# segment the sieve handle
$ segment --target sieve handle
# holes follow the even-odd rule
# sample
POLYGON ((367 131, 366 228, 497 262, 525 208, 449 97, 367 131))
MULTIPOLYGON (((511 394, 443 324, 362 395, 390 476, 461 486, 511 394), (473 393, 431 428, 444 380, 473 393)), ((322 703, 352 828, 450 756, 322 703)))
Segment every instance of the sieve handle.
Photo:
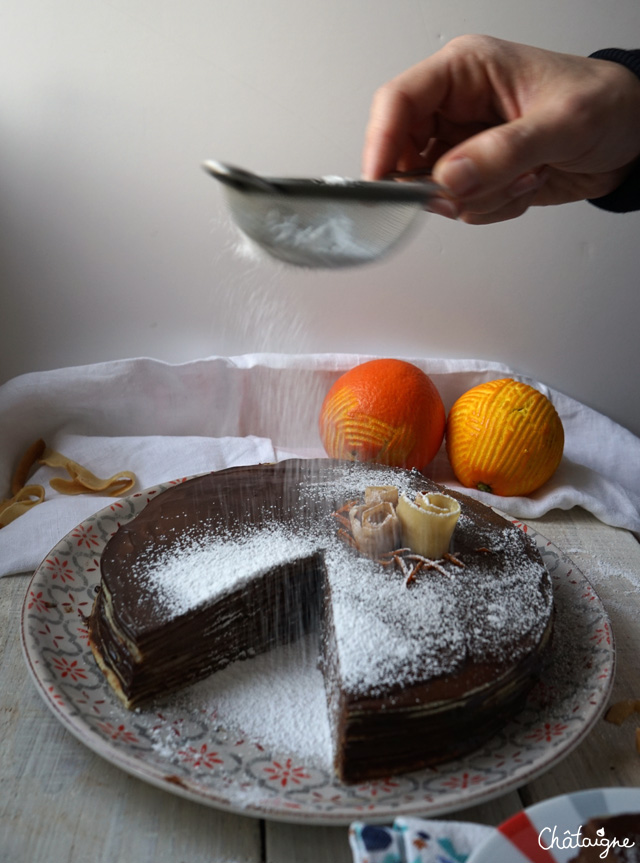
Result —
POLYGON ((279 191, 277 187, 266 179, 260 176, 242 168, 213 160, 208 160, 203 163, 203 169, 221 182, 225 184, 241 190, 253 190, 273 194, 279 191))
MULTIPOLYGON (((213 160, 209 160, 203 163, 204 170, 221 182, 241 192, 331 200, 358 201, 376 203, 411 203, 425 205, 435 198, 444 195, 446 190, 426 177, 419 182, 395 182, 391 177, 377 181, 347 180, 342 183, 328 182, 322 179, 265 177, 235 166, 213 160)), ((397 178, 410 175, 399 174, 397 178)))

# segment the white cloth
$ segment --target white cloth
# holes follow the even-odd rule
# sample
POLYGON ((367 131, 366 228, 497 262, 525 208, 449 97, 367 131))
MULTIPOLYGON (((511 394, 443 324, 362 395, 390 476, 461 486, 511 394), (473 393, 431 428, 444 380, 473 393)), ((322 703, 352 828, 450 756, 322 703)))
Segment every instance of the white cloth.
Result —
MULTIPOLYGON (((322 401, 331 383, 345 370, 372 357, 359 355, 298 355, 258 354, 230 358, 214 357, 182 364, 169 364, 146 357, 21 375, 0 387, 0 498, 8 495, 11 476, 22 454, 32 442, 42 437, 49 446, 105 478, 121 470, 132 470, 139 480, 133 492, 157 483, 228 466, 278 460, 289 456, 310 457, 324 455, 318 432, 318 418, 322 401)), ((500 364, 480 361, 408 358, 431 376, 448 410, 458 396, 479 383, 510 375, 537 387, 550 397, 564 422, 566 455, 554 478, 528 498, 502 498, 472 490, 464 491, 516 518, 533 519, 555 508, 584 507, 605 523, 640 533, 640 440, 619 425, 578 402, 500 364)), ((41 467, 30 480, 45 486, 46 500, 0 530, 0 575, 33 570, 62 536, 85 518, 115 499, 94 496, 66 497, 56 494, 47 483, 51 477, 61 475, 59 470, 41 467)), ((435 480, 459 489, 442 450, 428 471, 435 480)))
MULTIPOLYGON (((49 446, 89 469, 99 477, 107 477, 121 470, 131 470, 138 480, 128 494, 133 494, 166 481, 233 466, 275 461, 275 453, 269 440, 252 436, 219 438, 182 436, 127 436, 117 437, 87 436, 59 433, 52 436, 49 446)), ((0 530, 0 575, 34 570, 59 540, 85 519, 104 507, 117 505, 117 498, 95 494, 71 496, 58 493, 49 486, 49 480, 56 476, 67 478, 65 471, 42 466, 32 476, 28 482, 45 487, 45 500, 0 530)))

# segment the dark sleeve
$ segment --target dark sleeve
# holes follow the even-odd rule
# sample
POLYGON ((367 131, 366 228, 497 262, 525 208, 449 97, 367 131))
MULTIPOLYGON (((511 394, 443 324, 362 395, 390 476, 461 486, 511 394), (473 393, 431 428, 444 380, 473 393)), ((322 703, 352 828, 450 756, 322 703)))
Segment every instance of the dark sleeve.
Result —
MULTIPOLYGON (((602 209, 613 212, 622 213, 640 210, 640 160, 638 160, 633 168, 622 184, 607 195, 594 199, 589 202, 602 209)), ((607 60, 621 64, 627 68, 640 78, 640 50, 624 50, 616 48, 610 48, 597 51, 590 55, 592 58, 607 60)))

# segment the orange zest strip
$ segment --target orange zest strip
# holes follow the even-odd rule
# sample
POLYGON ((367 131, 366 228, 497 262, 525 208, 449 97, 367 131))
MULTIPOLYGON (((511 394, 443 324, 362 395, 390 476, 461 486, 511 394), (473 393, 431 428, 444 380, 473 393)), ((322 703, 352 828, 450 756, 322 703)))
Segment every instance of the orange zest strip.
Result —
POLYGON ((414 566, 405 582, 405 587, 408 587, 411 582, 415 579, 420 570, 424 564, 422 561, 418 561, 414 566))
POLYGON ((333 514, 335 516, 342 513, 347 512, 354 506, 358 504, 358 500, 351 500, 353 501, 348 501, 336 510, 333 514))
POLYGON ((613 724, 620 725, 630 716, 635 713, 640 713, 640 699, 625 699, 614 703, 610 706, 605 716, 605 720, 613 724))
POLYGON ((454 555, 447 552, 443 554, 443 558, 456 566, 461 568, 465 568, 465 564, 461 561, 454 555))
POLYGON ((46 446, 44 440, 38 439, 24 453, 12 477, 10 494, 13 496, 17 495, 26 484, 29 475, 33 467, 41 457, 45 450, 46 446))
POLYGON ((38 439, 25 451, 18 464, 11 479, 10 490, 11 497, 0 500, 0 528, 4 527, 33 507, 44 501, 45 493, 43 486, 38 484, 26 484, 29 476, 34 466, 41 464, 56 468, 64 468, 71 479, 54 478, 49 482, 52 488, 62 494, 93 494, 98 493, 115 497, 128 493, 137 481, 135 475, 129 471, 122 471, 106 479, 101 479, 86 468, 61 454, 48 448, 43 439, 38 439))
POLYGON ((121 471, 108 478, 104 479, 98 477, 85 467, 57 452, 47 447, 39 460, 40 463, 55 468, 59 467, 65 469, 69 475, 70 479, 54 478, 50 482, 51 487, 60 494, 74 495, 89 493, 99 493, 114 497, 126 494, 134 486, 136 479, 134 474, 129 471, 121 471))
POLYGON ((350 522, 348 518, 347 518, 339 512, 332 514, 345 528, 350 529, 350 522))
POLYGON ((393 559, 401 570, 406 580, 405 583, 406 584, 410 578, 411 572, 407 566, 402 556, 398 554, 394 554, 393 559))
POLYGON ((353 537, 349 532, 342 528, 338 528, 337 534, 342 540, 352 547, 357 549, 357 545, 353 537))
POLYGON ((395 561, 392 556, 388 558, 377 558, 375 562, 379 564, 380 566, 385 567, 392 565, 390 564, 395 564, 395 561))
POLYGON ((0 501, 0 528, 4 527, 26 512, 34 506, 40 503, 44 500, 44 487, 37 485, 27 485, 22 488, 11 498, 0 501))
POLYGON ((29 446, 21 458, 13 474, 10 485, 10 491, 11 497, 0 500, 0 528, 4 527, 44 500, 44 487, 36 484, 26 485, 29 476, 33 467, 38 461, 45 448, 44 440, 39 439, 29 446))

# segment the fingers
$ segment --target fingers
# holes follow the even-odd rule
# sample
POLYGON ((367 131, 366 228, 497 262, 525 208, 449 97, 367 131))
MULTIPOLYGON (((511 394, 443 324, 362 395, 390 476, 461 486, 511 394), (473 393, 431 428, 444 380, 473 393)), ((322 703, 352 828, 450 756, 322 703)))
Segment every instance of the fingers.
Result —
POLYGON ((512 199, 506 199, 501 205, 492 207, 485 212, 476 212, 463 209, 458 216, 459 220, 471 225, 486 225, 517 218, 521 216, 531 207, 538 203, 538 190, 536 189, 519 195, 512 199))
POLYGON ((472 224, 487 224, 513 218, 522 214, 531 206, 539 202, 541 198, 540 192, 548 181, 550 174, 549 169, 543 168, 537 171, 529 171, 519 177, 508 186, 493 193, 467 202, 459 202, 462 220, 472 224))
POLYGON ((395 169, 428 168, 436 181, 450 193, 443 205, 436 201, 434 210, 478 225, 515 217, 532 205, 559 204, 598 196, 615 187, 616 177, 637 159, 640 124, 640 85, 632 73, 609 62, 556 53, 485 37, 471 36, 457 38, 380 89, 373 100, 363 153, 363 172, 366 179, 378 179, 395 169))
POLYGON ((446 92, 444 68, 440 57, 436 54, 408 70, 379 89, 373 97, 365 139, 362 160, 362 171, 364 179, 375 180, 396 169, 408 169, 421 166, 424 162, 420 154, 430 139, 436 111, 446 92))
POLYGON ((396 169, 407 136, 412 113, 412 108, 406 95, 400 91, 385 87, 377 92, 372 103, 370 119, 366 132, 362 163, 363 179, 375 180, 396 169))
POLYGON ((545 168, 535 172, 529 172, 516 179, 510 186, 491 195, 477 198, 467 203, 460 199, 444 199, 441 204, 439 199, 427 208, 434 213, 475 225, 489 224, 514 218, 523 214, 530 206, 545 203, 542 192, 550 176, 550 171, 545 168))
POLYGON ((492 195, 507 194, 508 189, 513 197, 519 187, 512 188, 518 181, 526 183, 521 193, 529 190, 526 184, 534 181, 531 175, 538 175, 540 167, 556 159, 562 142, 557 140, 557 133, 553 123, 553 118, 543 112, 531 112, 527 116, 499 125, 473 136, 444 155, 434 167, 433 172, 434 179, 448 189, 455 196, 469 202, 477 198, 490 199, 492 195), (530 180, 520 180, 526 177, 530 180))

